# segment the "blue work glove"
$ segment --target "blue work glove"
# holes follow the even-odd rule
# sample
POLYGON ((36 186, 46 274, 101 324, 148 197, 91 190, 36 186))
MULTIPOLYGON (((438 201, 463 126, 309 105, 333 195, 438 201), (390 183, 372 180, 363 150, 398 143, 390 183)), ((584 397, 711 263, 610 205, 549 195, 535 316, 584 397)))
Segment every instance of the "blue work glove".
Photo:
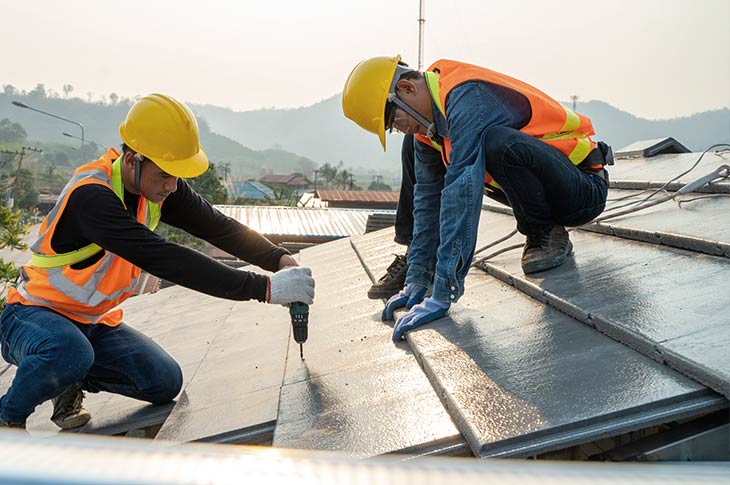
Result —
POLYGON ((387 302, 381 316, 381 320, 384 321, 392 320, 394 311, 399 308, 405 307, 408 309, 421 302, 426 294, 427 288, 417 284, 409 284, 398 293, 390 298, 387 302))
POLYGON ((393 341, 396 342, 401 339, 405 333, 419 326, 433 321, 444 316, 450 307, 450 303, 439 301, 430 297, 425 299, 422 303, 415 306, 406 314, 401 316, 397 321, 394 327, 393 337, 393 341))

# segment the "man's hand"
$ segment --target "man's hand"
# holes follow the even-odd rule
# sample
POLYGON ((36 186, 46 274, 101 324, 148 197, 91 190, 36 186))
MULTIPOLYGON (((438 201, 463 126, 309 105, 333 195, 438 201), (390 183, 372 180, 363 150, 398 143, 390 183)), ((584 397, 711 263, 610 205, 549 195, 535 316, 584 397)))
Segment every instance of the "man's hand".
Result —
POLYGON ((393 338, 394 343, 403 338, 405 333, 419 326, 433 321, 444 316, 450 307, 450 303, 446 302, 442 302, 429 297, 420 304, 413 307, 409 312, 398 319, 394 327, 393 338))
POLYGON ((394 310, 404 307, 408 309, 421 302, 426 294, 427 288, 423 286, 415 284, 409 284, 398 293, 390 298, 387 302, 381 316, 381 320, 384 321, 392 320, 394 310))
POLYGON ((298 266, 296 259, 292 256, 288 254, 285 254, 280 257, 278 270, 281 270, 287 267, 292 266, 298 266))
POLYGON ((286 305, 295 302, 301 302, 312 306, 314 296, 315 282, 311 275, 311 268, 300 266, 294 266, 280 270, 269 277, 268 295, 267 302, 273 304, 277 304, 286 305))

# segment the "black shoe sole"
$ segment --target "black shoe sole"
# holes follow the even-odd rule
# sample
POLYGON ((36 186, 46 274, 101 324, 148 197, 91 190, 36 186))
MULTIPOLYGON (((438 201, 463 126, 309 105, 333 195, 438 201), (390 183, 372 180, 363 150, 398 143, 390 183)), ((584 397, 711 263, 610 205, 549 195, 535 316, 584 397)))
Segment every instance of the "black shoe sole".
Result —
POLYGON ((398 293, 400 290, 391 290, 381 289, 370 289, 367 294, 368 298, 374 300, 383 299, 387 299, 394 295, 398 293))
POLYGON ((571 242, 569 241, 568 250, 566 254, 552 258, 522 264, 522 267, 524 274, 530 274, 554 268, 560 266, 565 262, 572 252, 573 247, 571 242))

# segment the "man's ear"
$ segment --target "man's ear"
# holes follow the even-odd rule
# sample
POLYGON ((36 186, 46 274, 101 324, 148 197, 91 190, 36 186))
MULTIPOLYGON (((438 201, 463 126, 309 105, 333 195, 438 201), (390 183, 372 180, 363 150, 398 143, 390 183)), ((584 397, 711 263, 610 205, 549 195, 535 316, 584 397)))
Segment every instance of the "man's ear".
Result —
POLYGON ((135 163, 134 153, 128 150, 126 150, 123 155, 123 164, 127 165, 132 168, 134 167, 135 163))
POLYGON ((399 79, 396 84, 396 90, 405 92, 407 94, 412 94, 416 92, 416 84, 412 80, 406 79, 399 79))

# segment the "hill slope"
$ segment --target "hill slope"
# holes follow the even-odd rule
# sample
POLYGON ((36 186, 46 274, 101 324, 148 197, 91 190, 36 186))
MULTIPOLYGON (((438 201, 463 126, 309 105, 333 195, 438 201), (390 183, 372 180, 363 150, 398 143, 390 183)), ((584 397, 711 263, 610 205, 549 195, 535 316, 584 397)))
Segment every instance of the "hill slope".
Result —
MULTIPOLYGON (((342 115, 340 96, 338 95, 308 107, 296 109, 281 109, 235 112, 228 109, 206 105, 195 106, 195 111, 208 121, 212 129, 254 149, 262 149, 275 146, 298 153, 321 163, 344 161, 345 165, 356 167, 399 170, 400 134, 388 135, 388 153, 383 153, 375 136, 363 131, 342 115)), ((701 151, 712 144, 721 142, 730 143, 730 110, 726 109, 705 112, 668 120, 650 120, 642 119, 600 101, 577 103, 576 110, 592 119, 598 134, 596 138, 604 140, 618 149, 639 140, 672 136, 695 151, 701 151)))

